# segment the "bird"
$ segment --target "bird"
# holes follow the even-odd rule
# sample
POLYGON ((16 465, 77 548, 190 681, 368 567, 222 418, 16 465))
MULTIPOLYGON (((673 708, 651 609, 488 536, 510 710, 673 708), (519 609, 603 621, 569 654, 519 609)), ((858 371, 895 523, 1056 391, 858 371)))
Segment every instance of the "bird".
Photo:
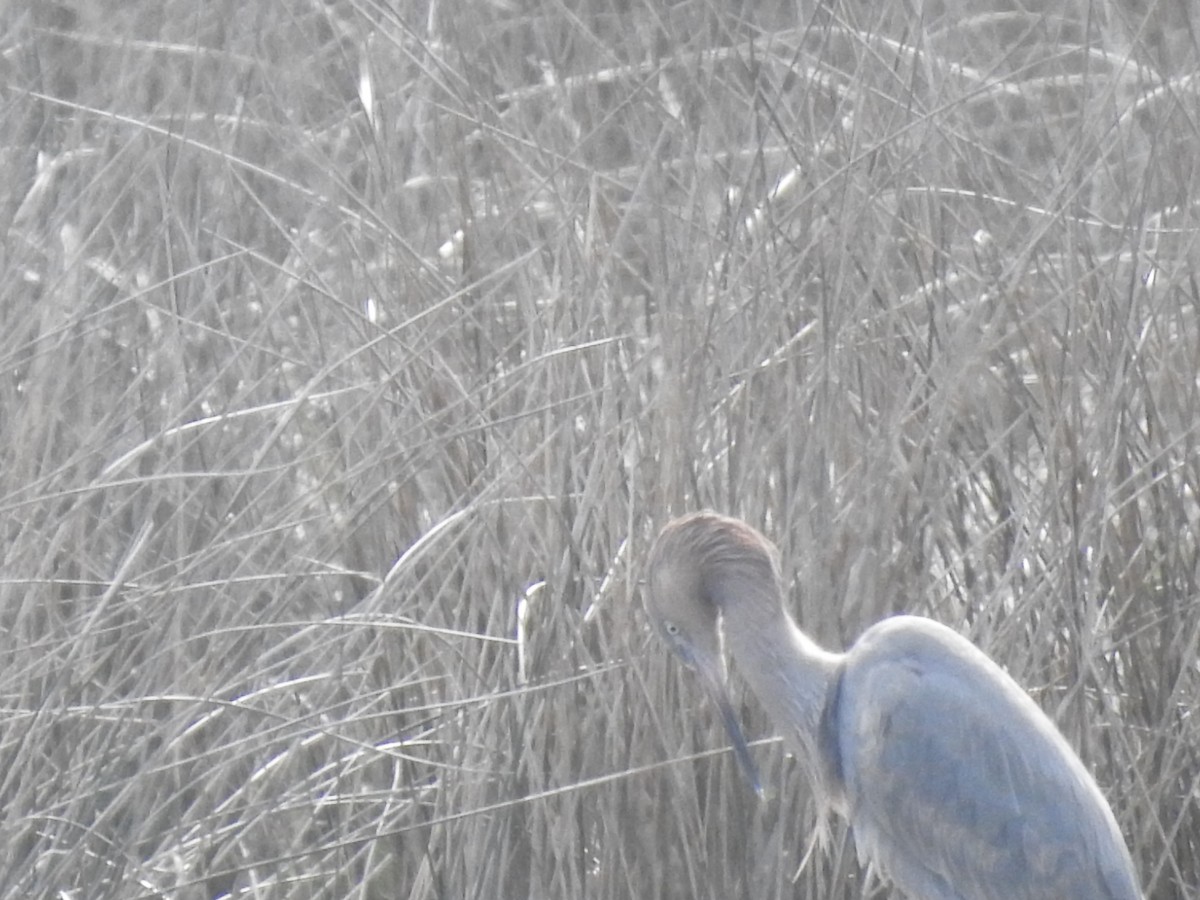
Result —
POLYGON ((736 757, 757 792, 761 784, 728 691, 726 650, 748 686, 792 748, 812 787, 822 823, 832 811, 848 822, 859 859, 913 900, 1142 900, 1132 858, 1105 796, 1068 742, 1030 696, 989 656, 951 628, 925 617, 899 614, 872 625, 844 654, 825 650, 806 635, 787 612, 778 551, 762 533, 739 519, 704 510, 669 521, 653 543, 646 566, 643 602, 657 632, 707 689, 730 736, 736 757))

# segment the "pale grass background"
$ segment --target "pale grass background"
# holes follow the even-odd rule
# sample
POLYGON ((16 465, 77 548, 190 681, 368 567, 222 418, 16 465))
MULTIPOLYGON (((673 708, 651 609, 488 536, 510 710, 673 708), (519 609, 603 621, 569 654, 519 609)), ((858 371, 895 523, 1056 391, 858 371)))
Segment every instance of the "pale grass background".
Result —
MULTIPOLYGON (((967 634, 1007 666, 1063 728, 1108 793, 1153 898, 1193 897, 1200 880, 1198 673, 1200 480, 1200 54, 1191 0, 992 3, 460 0, 426 2, 43 2, 0 5, 0 160, 0 661, 0 883, 4 897, 731 898, 874 896, 843 838, 797 873, 812 823, 802 784, 775 741, 758 745, 769 797, 757 802, 722 751, 726 741, 696 688, 645 629, 637 589, 648 540, 670 513, 708 506, 746 516, 780 543, 798 617, 826 645, 842 648, 870 623, 899 609, 932 615, 967 634)), ((760 710, 745 703, 750 734, 771 736, 760 710)))

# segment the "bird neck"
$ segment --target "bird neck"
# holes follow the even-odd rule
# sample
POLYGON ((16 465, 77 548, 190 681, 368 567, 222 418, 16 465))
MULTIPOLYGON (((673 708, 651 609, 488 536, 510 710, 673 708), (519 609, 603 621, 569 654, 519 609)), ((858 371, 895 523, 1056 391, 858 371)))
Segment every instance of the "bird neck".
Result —
POLYGON ((823 649, 802 632, 781 607, 777 617, 752 630, 739 627, 740 622, 728 617, 725 621, 725 637, 728 649, 740 673, 777 726, 795 725, 804 743, 815 741, 833 677, 841 656, 823 649))
POLYGON ((828 761, 821 745, 821 722, 836 673, 844 655, 826 651, 804 634, 784 609, 779 587, 763 585, 749 589, 744 582, 735 600, 721 604, 725 643, 738 671, 788 742, 798 751, 798 759, 810 778, 820 807, 827 800, 837 801, 836 775, 824 769, 828 761))

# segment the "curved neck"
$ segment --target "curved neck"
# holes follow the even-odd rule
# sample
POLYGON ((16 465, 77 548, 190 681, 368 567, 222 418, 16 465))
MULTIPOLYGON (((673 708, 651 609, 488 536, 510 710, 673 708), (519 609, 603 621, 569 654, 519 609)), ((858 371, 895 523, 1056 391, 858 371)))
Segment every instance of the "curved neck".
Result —
POLYGON ((826 651, 805 635, 781 608, 778 617, 764 628, 747 628, 744 619, 729 616, 724 619, 726 645, 740 673, 777 726, 791 731, 784 737, 801 738, 808 753, 817 751, 816 740, 832 682, 843 655, 826 651))
POLYGON ((804 634, 784 609, 778 582, 764 583, 760 580, 742 580, 735 587, 727 581, 714 587, 713 598, 721 613, 725 644, 738 670, 785 739, 794 746, 822 805, 827 800, 837 802, 838 788, 835 775, 827 768, 834 762, 821 744, 822 718, 844 654, 826 651, 804 634))

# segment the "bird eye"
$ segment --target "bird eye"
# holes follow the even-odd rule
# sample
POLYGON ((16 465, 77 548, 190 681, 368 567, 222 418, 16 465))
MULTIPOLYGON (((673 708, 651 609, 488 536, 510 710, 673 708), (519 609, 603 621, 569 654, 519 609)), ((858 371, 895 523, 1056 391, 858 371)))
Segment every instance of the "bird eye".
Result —
POLYGON ((670 621, 664 621, 663 625, 663 629, 666 634, 671 637, 679 636, 680 630, 676 624, 670 621))

